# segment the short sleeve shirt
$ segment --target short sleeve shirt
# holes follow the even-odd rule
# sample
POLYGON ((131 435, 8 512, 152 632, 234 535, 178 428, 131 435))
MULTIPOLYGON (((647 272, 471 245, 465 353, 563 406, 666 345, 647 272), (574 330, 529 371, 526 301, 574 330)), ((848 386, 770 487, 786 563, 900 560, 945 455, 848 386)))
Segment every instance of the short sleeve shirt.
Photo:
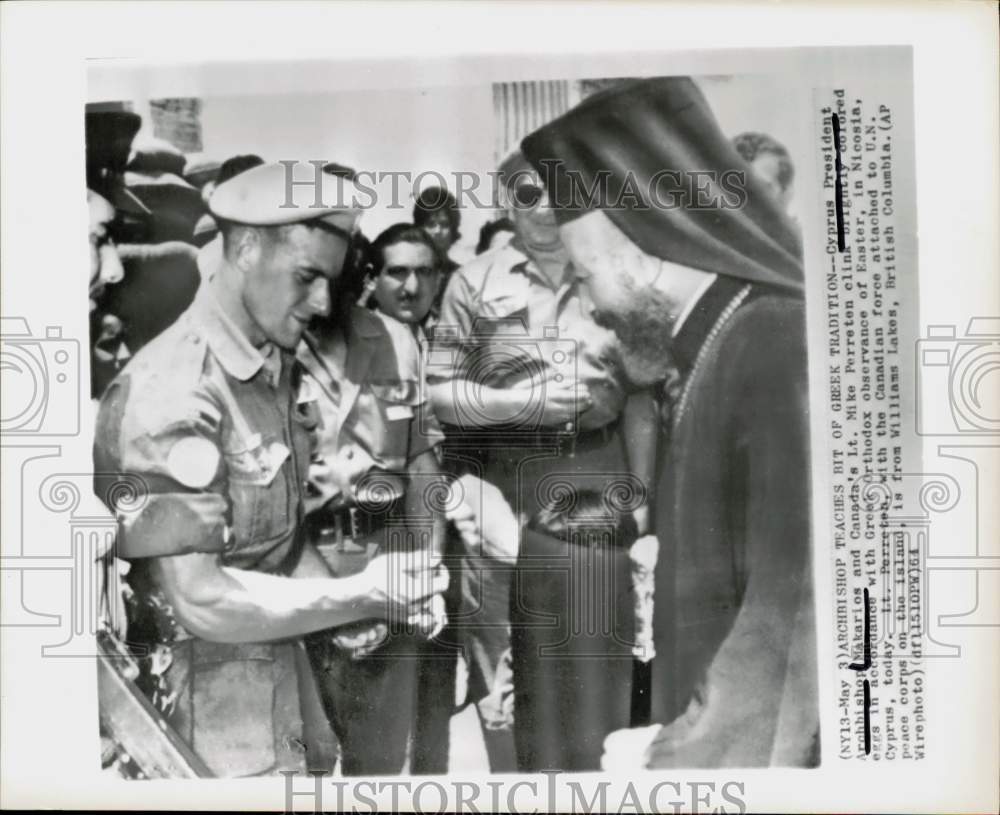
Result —
POLYGON ((306 335, 297 353, 305 372, 300 402, 314 401, 319 418, 306 507, 309 512, 324 506, 336 508, 400 497, 404 494, 407 466, 420 455, 433 450, 444 438, 431 408, 421 376, 420 350, 410 328, 388 316, 353 306, 345 328, 306 335))
POLYGON ((210 283, 204 282, 191 305, 173 325, 142 349, 108 388, 100 403, 95 440, 95 484, 98 494, 120 518, 118 554, 126 560, 198 552, 219 552, 224 565, 278 574, 291 573, 301 552, 298 531, 310 452, 310 435, 317 418, 295 400, 300 372, 294 356, 275 347, 255 348, 223 312, 212 292, 210 283))
POLYGON ((476 257, 452 275, 444 295, 427 362, 427 380, 432 384, 462 380, 497 388, 510 388, 531 378, 563 377, 589 387, 594 406, 580 416, 580 429, 588 430, 600 428, 619 417, 625 402, 627 385, 613 333, 596 325, 568 266, 560 284, 554 287, 534 263, 519 247, 509 244, 476 257))

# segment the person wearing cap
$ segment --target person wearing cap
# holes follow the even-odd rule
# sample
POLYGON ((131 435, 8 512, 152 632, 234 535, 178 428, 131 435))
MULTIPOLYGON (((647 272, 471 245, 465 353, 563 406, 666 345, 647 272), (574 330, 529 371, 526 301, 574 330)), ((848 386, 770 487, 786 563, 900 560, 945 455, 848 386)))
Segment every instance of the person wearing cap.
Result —
POLYGON ((661 547, 655 570, 651 728, 614 733, 606 742, 605 768, 812 766, 818 762, 816 662, 810 543, 809 430, 802 263, 798 234, 779 203, 726 139, 695 82, 684 77, 630 81, 594 96, 524 139, 521 149, 545 178, 576 273, 595 303, 595 319, 614 329, 622 344, 623 360, 634 377, 649 382, 664 377, 670 364, 680 369, 680 389, 662 431, 666 447, 656 484, 654 529, 661 547), (728 173, 738 174, 746 197, 736 207, 719 181, 728 173))
POLYGON ((136 139, 124 176, 125 187, 137 196, 152 212, 148 222, 148 242, 155 244, 170 241, 191 242, 195 226, 205 211, 205 204, 200 191, 183 178, 186 162, 185 155, 170 142, 156 138, 136 139))
POLYGON ((210 208, 223 229, 223 248, 192 304, 172 326, 144 347, 110 385, 100 403, 94 444, 95 491, 120 520, 116 554, 132 563, 129 577, 135 600, 128 638, 149 648, 142 681, 165 718, 215 775, 233 777, 330 768, 332 742, 301 639, 307 633, 360 620, 410 614, 443 588, 447 579, 418 559, 379 555, 357 574, 336 578, 303 533, 304 495, 318 411, 298 390, 302 372, 294 354, 309 320, 330 310, 329 283, 339 274, 358 213, 342 191, 322 189, 324 207, 314 206, 317 190, 311 185, 286 187, 286 165, 260 165, 216 188, 210 208))
MULTIPOLYGON (((613 474, 634 473, 643 484, 652 476, 654 425, 652 396, 633 387, 620 365, 613 334, 595 324, 573 276, 569 258, 560 241, 554 216, 537 176, 519 153, 504 161, 500 173, 517 236, 508 244, 476 257, 453 274, 445 292, 426 370, 434 407, 447 432, 446 457, 463 473, 470 458, 484 480, 498 487, 515 514, 525 520, 537 511, 547 491, 568 480, 575 489, 602 488, 613 474), (633 416, 631 433, 623 433, 626 416, 633 416)), ((509 641, 506 629, 510 568, 468 569, 467 581, 482 580, 481 588, 470 582, 464 593, 467 611, 478 609, 476 639, 482 641, 470 681, 471 697, 479 700, 480 716, 493 735, 510 729, 510 717, 500 701, 510 694, 501 686, 511 677, 502 667, 509 641)), ((504 748, 498 747, 494 768, 515 760, 510 739, 504 748)), ((645 507, 638 508, 637 519, 645 532, 645 507)))
POLYGON ((114 203, 115 191, 121 187, 123 177, 129 158, 133 141, 141 126, 142 120, 139 115, 126 109, 120 103, 92 104, 87 105, 85 115, 86 173, 88 187, 114 203))
POLYGON ((221 161, 203 152, 187 154, 183 172, 183 179, 200 191, 207 206, 208 199, 217 182, 221 167, 221 161))
MULTIPOLYGON (((306 501, 308 532, 335 575, 352 575, 363 569, 379 552, 418 548, 440 561, 444 531, 443 505, 438 507, 432 498, 445 489, 435 452, 443 438, 421 382, 420 351, 410 327, 388 315, 357 305, 357 281, 342 278, 331 317, 316 321, 299 346, 298 358, 305 370, 303 382, 320 415, 306 501)), ((393 775, 403 771, 416 713, 416 686, 427 639, 437 633, 444 621, 444 609, 439 598, 409 630, 370 623, 339 627, 310 638, 310 651, 321 682, 324 700, 341 747, 344 775, 393 775)), ((420 229, 410 227, 423 250, 429 240, 420 229)), ((436 253, 430 250, 429 270, 434 274, 436 253)))
MULTIPOLYGON (((216 186, 222 184, 243 172, 265 163, 261 157, 254 154, 238 154, 227 159, 220 165, 216 165, 216 173, 200 187, 202 198, 207 204, 216 186)), ((219 234, 218 225, 210 213, 206 212, 195 223, 192 230, 191 242, 199 248, 205 246, 219 234)))

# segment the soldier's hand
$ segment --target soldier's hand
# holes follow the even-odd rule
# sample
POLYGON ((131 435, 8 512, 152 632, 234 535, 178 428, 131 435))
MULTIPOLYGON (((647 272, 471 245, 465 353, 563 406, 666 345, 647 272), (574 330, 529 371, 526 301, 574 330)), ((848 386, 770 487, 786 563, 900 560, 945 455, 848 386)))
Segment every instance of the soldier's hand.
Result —
POLYGON ((433 563, 426 553, 392 553, 379 555, 372 559, 361 575, 368 586, 367 595, 375 617, 405 619, 418 612, 430 598, 445 591, 448 587, 449 577, 447 570, 440 562, 433 563))
POLYGON ((335 631, 332 636, 333 644, 338 648, 349 651, 353 660, 366 656, 379 647, 384 641, 388 632, 387 624, 380 621, 359 621, 359 622, 339 627, 335 631))
POLYGON ((435 638, 443 629, 447 622, 447 615, 444 598, 440 595, 434 595, 418 612, 410 617, 408 624, 417 629, 421 635, 429 639, 435 638))

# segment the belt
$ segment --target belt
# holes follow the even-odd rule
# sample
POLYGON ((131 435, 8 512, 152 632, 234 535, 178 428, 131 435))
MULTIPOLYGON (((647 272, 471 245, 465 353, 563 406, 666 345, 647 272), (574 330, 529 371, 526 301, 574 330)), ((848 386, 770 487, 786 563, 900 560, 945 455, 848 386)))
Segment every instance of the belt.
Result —
POLYGON ((394 509, 395 502, 385 510, 378 512, 372 512, 352 505, 335 509, 324 508, 312 514, 307 521, 311 539, 317 543, 333 543, 340 544, 345 540, 356 540, 373 535, 385 526, 394 509))
POLYGON ((616 437, 620 420, 615 420, 599 428, 572 433, 551 428, 527 428, 523 426, 515 428, 508 426, 471 429, 447 425, 443 427, 447 446, 454 449, 468 448, 505 455, 513 451, 535 451, 549 449, 558 449, 561 455, 572 457, 580 453, 604 447, 616 437))
POLYGON ((583 453, 603 448, 609 444, 616 438, 619 422, 616 420, 596 429, 578 432, 576 435, 567 437, 562 440, 561 450, 570 458, 583 453))

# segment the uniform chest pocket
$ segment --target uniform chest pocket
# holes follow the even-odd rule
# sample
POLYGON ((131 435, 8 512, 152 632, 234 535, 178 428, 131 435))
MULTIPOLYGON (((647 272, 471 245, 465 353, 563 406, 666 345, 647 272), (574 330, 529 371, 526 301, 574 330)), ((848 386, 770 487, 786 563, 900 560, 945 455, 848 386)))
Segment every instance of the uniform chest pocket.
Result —
POLYGON ((256 433, 255 436, 225 453, 232 514, 232 546, 242 548, 273 541, 292 532, 296 518, 296 513, 288 483, 291 452, 282 441, 263 442, 256 433))
POLYGON ((370 385, 374 407, 378 414, 377 444, 386 459, 399 459, 405 464, 411 428, 417 411, 424 397, 419 384, 416 380, 403 380, 398 382, 370 385))
POLYGON ((523 336, 527 334, 529 329, 529 309, 527 297, 523 293, 499 294, 483 299, 472 332, 484 337, 523 336))
POLYGON ((192 745, 218 776, 228 777, 256 775, 267 771, 276 761, 275 745, 282 723, 275 721, 276 675, 280 666, 275 663, 273 646, 261 644, 223 644, 195 640, 191 642, 192 654, 191 675, 192 745))

